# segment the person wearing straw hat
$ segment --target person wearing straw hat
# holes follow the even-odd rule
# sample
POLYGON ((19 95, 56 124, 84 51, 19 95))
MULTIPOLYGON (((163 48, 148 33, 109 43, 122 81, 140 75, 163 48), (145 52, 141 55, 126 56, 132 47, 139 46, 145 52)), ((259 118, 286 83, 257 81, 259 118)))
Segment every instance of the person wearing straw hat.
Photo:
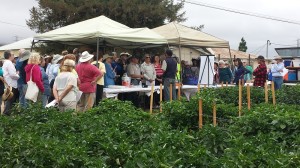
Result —
POLYGON ((271 68, 272 78, 273 83, 274 81, 275 90, 280 89, 283 83, 283 76, 284 64, 282 58, 279 56, 277 56, 273 59, 277 62, 273 64, 272 64, 271 68))
POLYGON ((19 73, 20 78, 19 78, 17 82, 18 86, 19 94, 19 103, 22 108, 26 108, 27 106, 26 100, 25 97, 26 92, 27 88, 26 76, 25 67, 27 66, 29 57, 30 57, 31 53, 29 50, 24 50, 26 51, 22 52, 21 56, 18 62, 17 61, 16 69, 19 73))
POLYGON ((10 53, 12 52, 8 50, 4 52, 4 56, 5 60, 3 66, 3 72, 4 80, 6 81, 7 85, 7 86, 12 88, 13 96, 9 99, 7 100, 5 104, 5 108, 3 114, 6 115, 10 115, 11 111, 10 111, 17 100, 19 96, 19 92, 17 88, 17 80, 19 79, 19 75, 18 75, 16 70, 15 67, 12 62, 14 58, 14 56, 10 53))
POLYGON ((106 72, 104 76, 104 87, 106 88, 110 85, 115 85, 115 79, 116 75, 115 71, 112 66, 112 58, 114 57, 107 54, 106 53, 103 57, 103 61, 105 65, 105 72, 106 72))
POLYGON ((103 75, 97 67, 91 64, 91 63, 93 59, 94 55, 88 53, 88 51, 84 51, 81 56, 79 60, 81 63, 76 66, 76 71, 77 71, 80 82, 79 90, 83 92, 81 97, 79 101, 77 110, 81 112, 83 112, 93 107, 95 101, 95 97, 96 87, 97 82, 103 75))

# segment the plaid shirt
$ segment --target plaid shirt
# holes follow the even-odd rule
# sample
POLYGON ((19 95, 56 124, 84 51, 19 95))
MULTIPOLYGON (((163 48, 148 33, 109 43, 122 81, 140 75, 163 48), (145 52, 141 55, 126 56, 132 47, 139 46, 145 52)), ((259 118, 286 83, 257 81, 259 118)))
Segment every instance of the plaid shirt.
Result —
POLYGON ((266 83, 267 75, 267 69, 265 63, 260 64, 254 71, 253 74, 255 76, 254 85, 255 86, 259 86, 264 87, 265 81, 266 83))

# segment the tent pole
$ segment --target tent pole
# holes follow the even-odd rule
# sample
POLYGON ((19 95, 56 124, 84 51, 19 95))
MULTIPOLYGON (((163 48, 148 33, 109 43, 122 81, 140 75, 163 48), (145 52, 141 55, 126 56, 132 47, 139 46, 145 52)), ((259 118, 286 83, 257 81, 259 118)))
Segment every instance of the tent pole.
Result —
POLYGON ((230 58, 231 66, 232 71, 234 67, 234 64, 232 60, 231 49, 230 50, 230 45, 228 46, 230 58))
POLYGON ((98 63, 99 64, 98 62, 99 58, 99 37, 97 37, 97 47, 96 52, 97 56, 96 57, 96 66, 99 67, 98 63))
POLYGON ((34 44, 35 44, 34 39, 33 39, 31 47, 30 52, 32 52, 34 44))

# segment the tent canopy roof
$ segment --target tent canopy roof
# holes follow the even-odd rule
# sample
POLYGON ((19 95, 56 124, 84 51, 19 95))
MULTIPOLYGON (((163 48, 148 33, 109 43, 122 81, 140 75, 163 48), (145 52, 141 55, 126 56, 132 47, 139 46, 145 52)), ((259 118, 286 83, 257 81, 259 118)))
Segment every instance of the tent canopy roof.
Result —
POLYGON ((196 47, 219 48, 228 48, 230 44, 226 41, 213 36, 191 28, 182 25, 174 22, 171 22, 171 23, 152 29, 154 31, 165 37, 170 45, 193 46, 196 47))
POLYGON ((27 38, 13 43, 5 45, 0 47, 0 51, 7 50, 11 50, 20 49, 22 48, 27 49, 31 48, 31 46, 33 39, 32 37, 28 38, 27 38))
POLYGON ((98 17, 87 20, 73 24, 60 28, 38 35, 34 37, 35 40, 46 41, 54 41, 61 42, 67 44, 96 44, 98 38, 101 45, 128 47, 138 47, 145 46, 151 44, 159 45, 163 44, 167 44, 167 40, 162 36, 147 28, 130 28, 127 26, 112 20, 102 15, 98 17))

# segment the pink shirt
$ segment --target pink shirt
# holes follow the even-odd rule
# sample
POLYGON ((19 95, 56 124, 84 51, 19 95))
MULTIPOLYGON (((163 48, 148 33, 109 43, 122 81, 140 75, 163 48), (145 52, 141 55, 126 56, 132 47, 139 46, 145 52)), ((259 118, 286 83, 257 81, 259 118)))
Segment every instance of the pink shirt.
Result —
POLYGON ((95 66, 89 63, 85 62, 83 63, 81 63, 76 66, 76 71, 77 71, 80 82, 80 85, 79 90, 83 92, 84 93, 95 93, 96 91, 96 84, 92 85, 91 82, 95 80, 101 73, 99 69, 95 66))

